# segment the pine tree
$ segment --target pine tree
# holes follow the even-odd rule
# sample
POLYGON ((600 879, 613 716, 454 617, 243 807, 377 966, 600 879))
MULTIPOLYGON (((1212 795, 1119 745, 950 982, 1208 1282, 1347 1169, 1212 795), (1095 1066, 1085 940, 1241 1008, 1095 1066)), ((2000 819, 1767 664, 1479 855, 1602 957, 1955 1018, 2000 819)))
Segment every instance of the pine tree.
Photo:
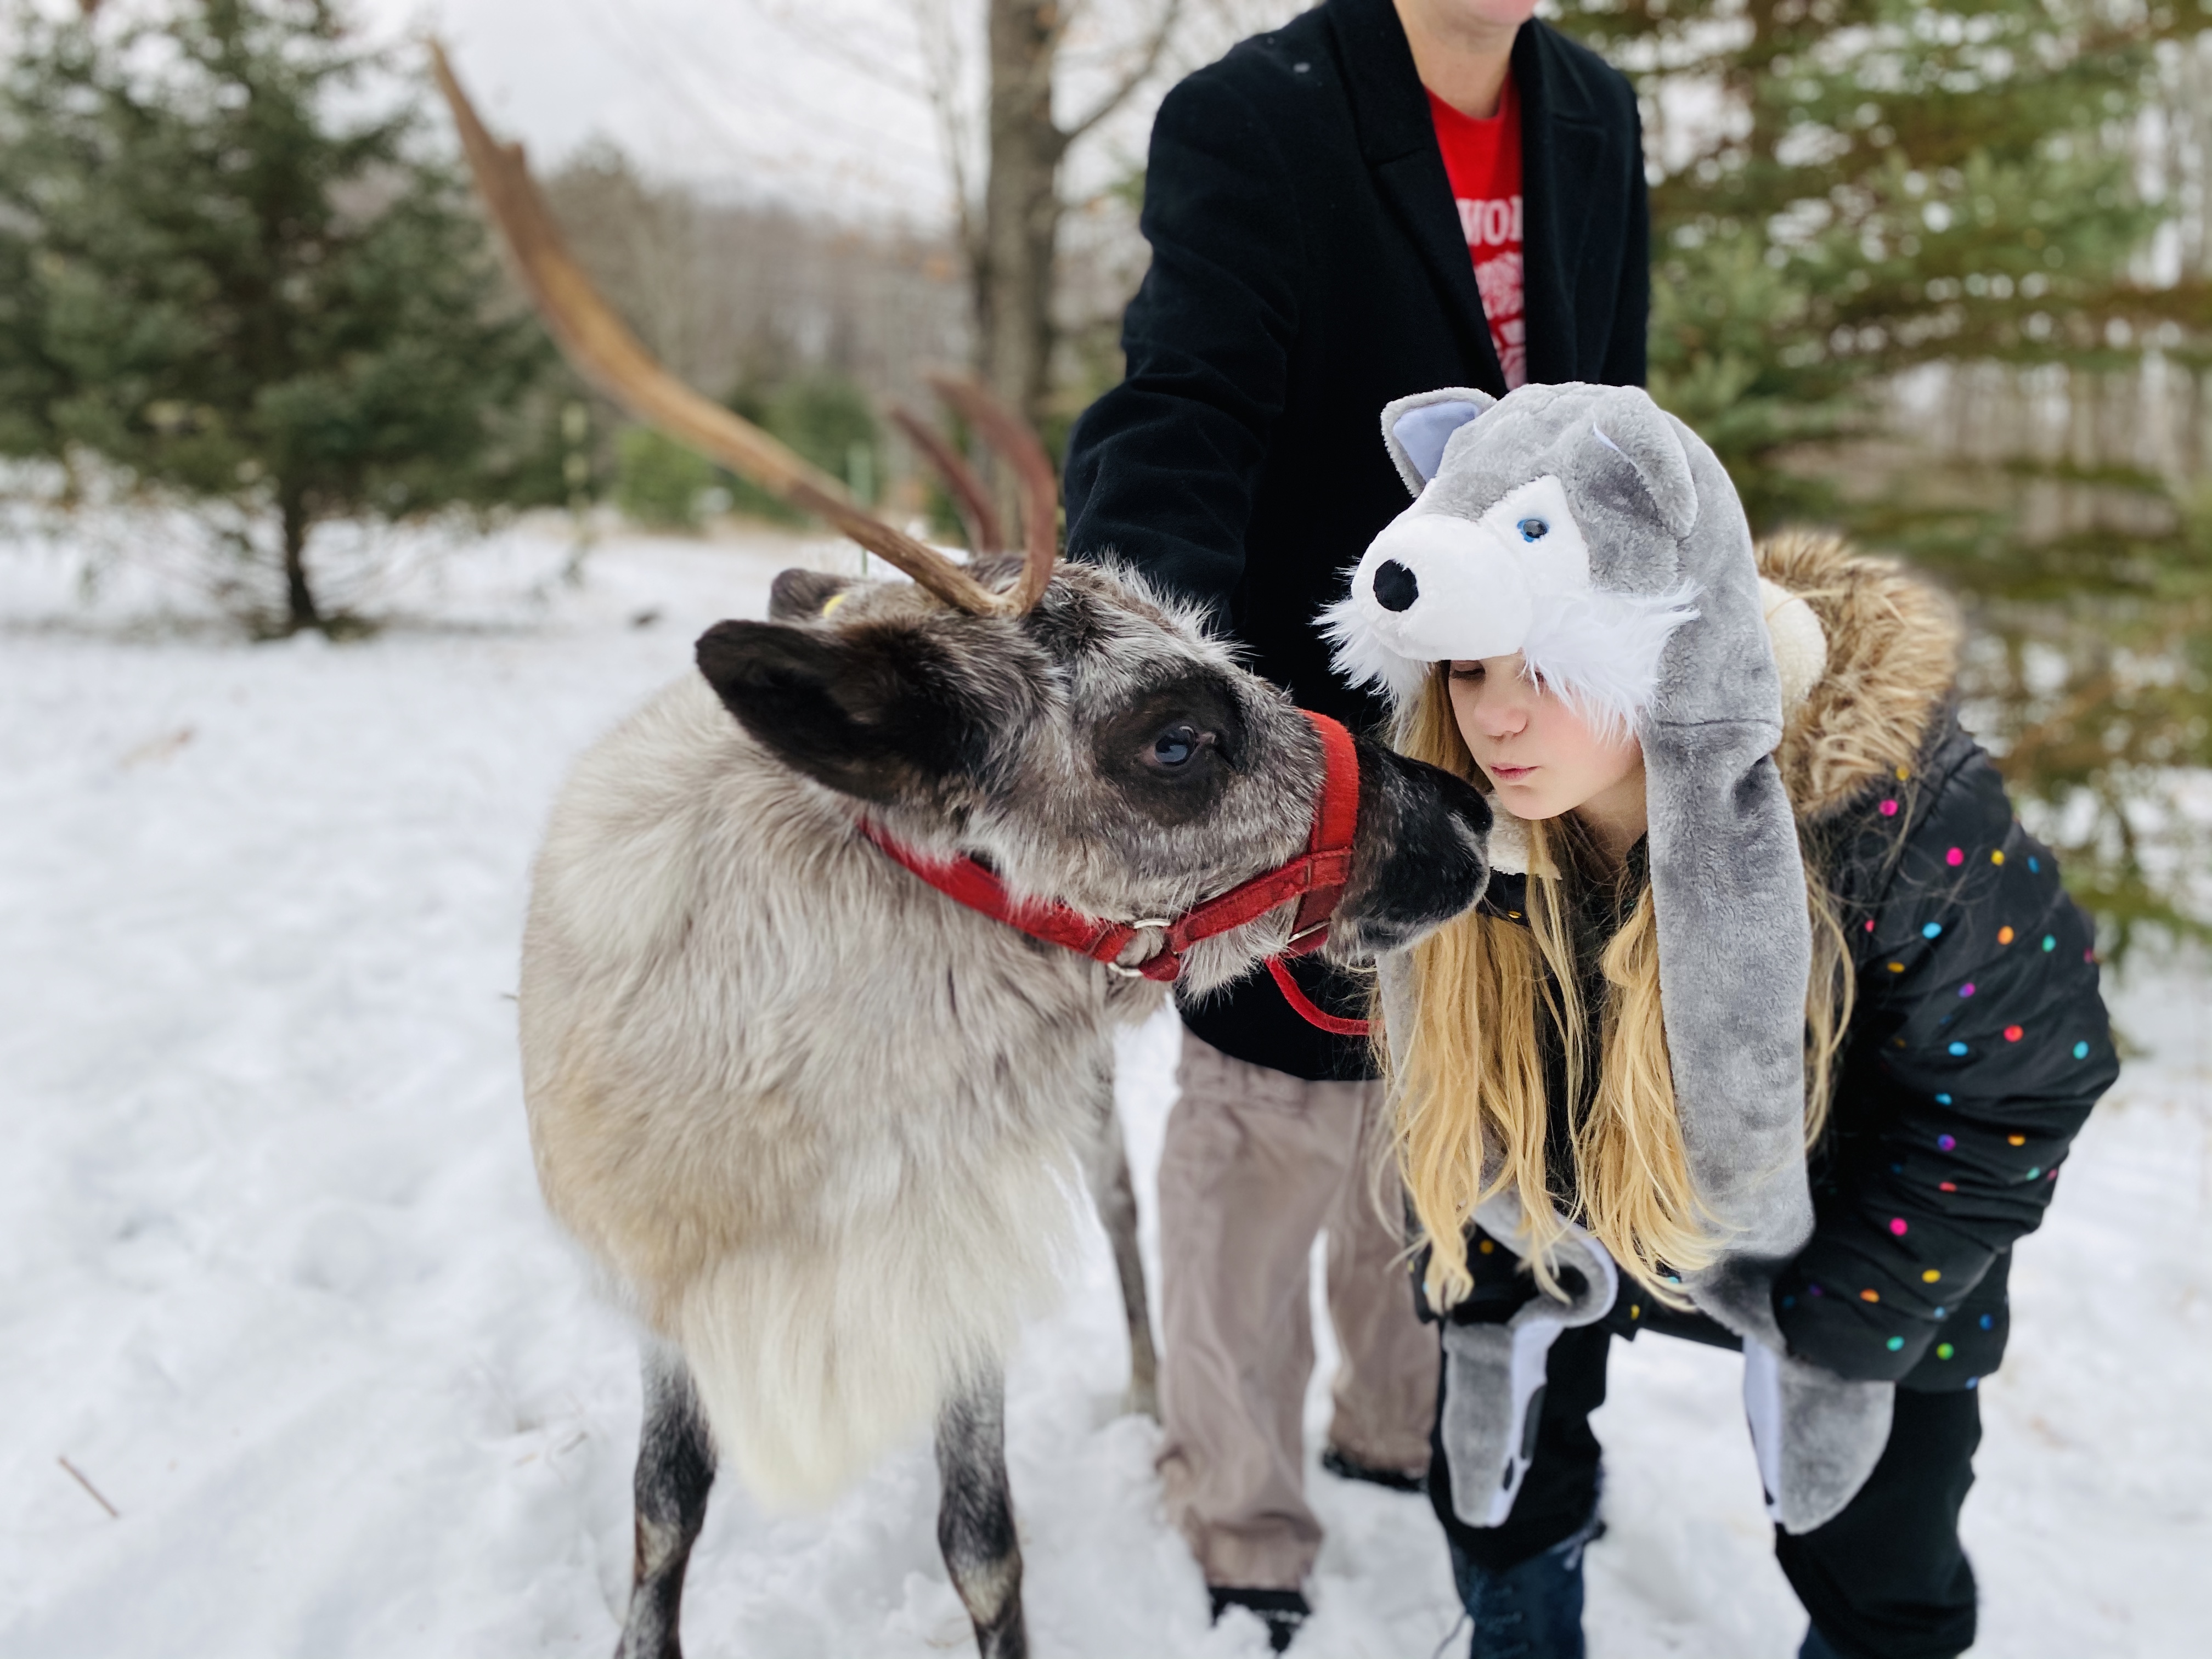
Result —
POLYGON ((315 593, 307 549, 316 523, 338 516, 392 518, 519 493, 559 497, 553 398, 531 399, 552 362, 539 329, 505 298, 495 258, 456 173, 429 151, 414 90, 388 58, 356 48, 340 11, 327 0, 179 0, 126 21, 53 21, 27 7, 12 20, 18 46, 0 81, 0 447, 18 453, 97 453, 145 483, 231 503, 269 524, 283 596, 264 623, 280 633, 331 624, 315 593), (519 425, 517 410, 541 414, 542 433, 519 425))
POLYGON ((2061 844, 2074 890, 2112 923, 2118 943, 2145 921, 2197 933, 2170 785, 2183 767, 2212 764, 2212 517, 2148 469, 2008 454, 1976 464, 1878 443, 1899 377, 1925 365, 1997 366, 2014 386, 2031 370, 2074 375, 2078 391, 2139 368, 2148 351, 2201 374, 2212 338, 2212 291, 2200 277, 2147 281, 2144 251, 2172 209, 2138 188, 2138 129, 2161 43, 2192 42, 2203 9, 2044 0, 1913 4, 1899 0, 1566 0, 1559 20, 1631 73, 1643 95, 1655 182, 1651 389, 1726 461, 1759 530, 1808 520, 1836 522, 1868 544, 1905 553, 1959 592, 1984 642, 1968 665, 1971 712, 2021 799, 2061 844), (2082 531, 2031 537, 2021 507, 2036 483, 2097 493, 2082 531))

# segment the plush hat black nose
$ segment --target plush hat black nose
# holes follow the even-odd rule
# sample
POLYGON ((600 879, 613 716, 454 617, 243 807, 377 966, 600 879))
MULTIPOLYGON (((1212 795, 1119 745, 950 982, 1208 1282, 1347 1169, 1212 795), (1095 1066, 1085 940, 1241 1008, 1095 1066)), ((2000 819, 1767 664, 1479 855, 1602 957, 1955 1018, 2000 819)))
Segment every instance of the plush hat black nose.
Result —
POLYGON ((1419 598, 1419 585, 1414 572, 1396 560, 1386 560, 1376 568, 1372 584, 1376 599, 1384 608, 1394 612, 1401 612, 1410 608, 1419 598))

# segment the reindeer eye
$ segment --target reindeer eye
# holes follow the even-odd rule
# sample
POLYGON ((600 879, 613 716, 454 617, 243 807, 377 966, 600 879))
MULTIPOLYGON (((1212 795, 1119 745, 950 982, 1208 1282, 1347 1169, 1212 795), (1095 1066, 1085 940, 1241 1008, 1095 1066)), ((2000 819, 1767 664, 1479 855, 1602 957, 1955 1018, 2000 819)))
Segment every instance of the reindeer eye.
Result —
POLYGON ((1532 543, 1540 539, 1548 534, 1549 527, 1548 523, 1541 518, 1533 516, 1522 520, 1516 526, 1524 542, 1532 543))
POLYGON ((1200 735, 1193 726, 1179 723, 1164 730, 1155 738, 1151 753, 1152 763, 1160 767, 1171 769, 1183 766, 1196 754, 1203 741, 1200 735))
POLYGON ((1213 669, 1146 692, 1133 705, 1108 717, 1096 729, 1094 750, 1101 775, 1132 790, 1130 805, 1159 823, 1194 823, 1215 804, 1215 797, 1236 771, 1245 732, 1232 687, 1213 669))

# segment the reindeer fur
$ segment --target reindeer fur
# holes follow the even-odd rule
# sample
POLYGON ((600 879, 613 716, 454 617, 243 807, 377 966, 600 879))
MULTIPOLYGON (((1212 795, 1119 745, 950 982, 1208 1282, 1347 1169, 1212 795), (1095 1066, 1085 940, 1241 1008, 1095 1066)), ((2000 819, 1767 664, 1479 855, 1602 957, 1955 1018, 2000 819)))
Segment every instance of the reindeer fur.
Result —
MULTIPOLYGON (((584 755, 559 797, 536 869, 521 976, 521 1042, 533 1149, 546 1201, 658 1341, 669 1433, 703 1414, 713 1449, 772 1504, 820 1504, 936 1413, 941 1459, 973 1425, 998 1433, 999 1367, 1024 1316, 1044 1303, 1068 1249, 1109 1081, 1111 1029, 1154 1012, 1166 990, 1024 936, 946 900, 856 833, 864 814, 917 850, 983 855, 1018 895, 1054 896, 1102 916, 1169 916, 1296 854, 1304 845, 1322 767, 1319 740, 1284 694, 1237 668, 1228 649, 1126 573, 1065 564, 1027 617, 957 614, 913 587, 786 573, 765 623, 721 623, 699 642, 700 672, 673 684, 584 755), (1164 720, 1211 734, 1204 786, 1154 776, 1139 762, 1164 720), (677 1354, 696 1392, 668 1380, 677 1354)), ((1480 847, 1488 813, 1466 785, 1362 743, 1362 830, 1331 949, 1360 956, 1404 944, 1474 901, 1487 874, 1480 847)), ((1288 906, 1188 954, 1184 992, 1222 986, 1286 943, 1288 906)))

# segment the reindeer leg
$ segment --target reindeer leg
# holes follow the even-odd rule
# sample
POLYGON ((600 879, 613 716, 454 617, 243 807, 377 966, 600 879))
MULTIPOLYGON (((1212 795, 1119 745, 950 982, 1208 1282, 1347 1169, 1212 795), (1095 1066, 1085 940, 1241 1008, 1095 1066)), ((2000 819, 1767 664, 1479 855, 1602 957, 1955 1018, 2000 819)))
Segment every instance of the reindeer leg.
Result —
POLYGON ((972 1379, 940 1408, 935 1443, 941 1487, 938 1534, 950 1577, 974 1624, 979 1659, 1025 1659, 1027 1646, 1020 1593, 1022 1565, 1005 1462, 1003 1374, 995 1369, 972 1379))
POLYGON ((682 1659, 678 1626, 682 1591, 689 1556, 702 1524, 717 1462, 708 1425, 683 1354, 672 1346, 648 1340, 643 1355, 644 1415, 634 1481, 635 1521, 634 1589, 615 1659, 682 1659))
POLYGON ((1124 1411, 1158 1419, 1157 1357, 1150 1320, 1146 1285, 1138 1241, 1139 1214, 1121 1124, 1113 1104, 1110 1071, 1107 1074, 1099 1143, 1089 1166, 1093 1199, 1112 1249, 1121 1289, 1129 1341, 1130 1376, 1123 1402, 1124 1411))

